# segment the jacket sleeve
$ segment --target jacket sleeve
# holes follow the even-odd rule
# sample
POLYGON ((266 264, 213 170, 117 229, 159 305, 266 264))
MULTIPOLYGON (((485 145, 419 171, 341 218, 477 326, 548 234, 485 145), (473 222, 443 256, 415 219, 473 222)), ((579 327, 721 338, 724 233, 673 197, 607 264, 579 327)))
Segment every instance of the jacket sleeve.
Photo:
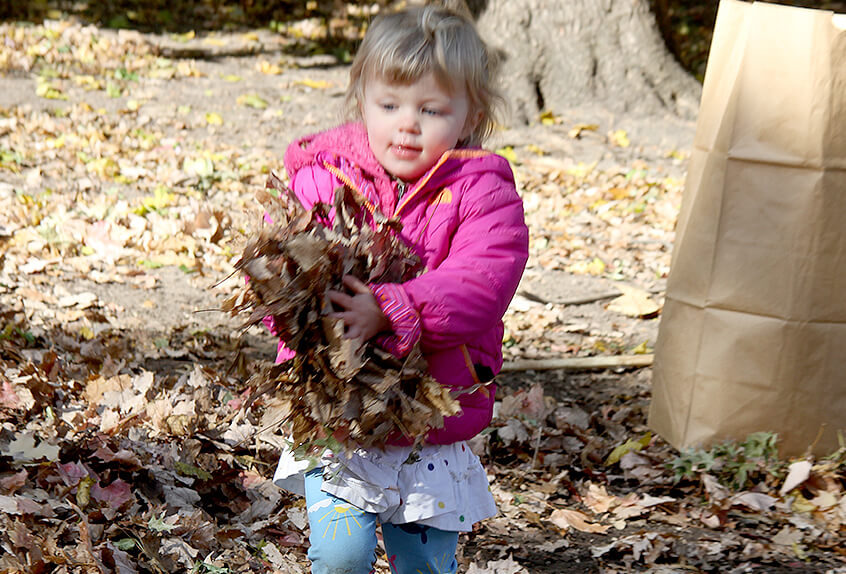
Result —
POLYGON ((421 323, 420 318, 402 287, 396 284, 375 284, 370 287, 382 311, 391 325, 390 331, 377 336, 375 340, 376 344, 387 351, 398 357, 405 357, 421 336, 421 323))
MULTIPOLYGON (((301 203, 306 210, 311 209, 316 203, 323 202, 332 205, 334 201, 334 190, 342 184, 331 172, 319 165, 310 165, 300 169, 290 177, 290 186, 301 203)), ((334 210, 330 213, 330 218, 334 218, 334 210)))
POLYGON ((402 296, 391 302, 380 302, 384 311, 390 304, 408 304, 412 306, 422 326, 422 344, 425 349, 435 350, 458 346, 496 326, 504 314, 516 290, 528 256, 528 230, 525 224, 522 202, 512 182, 503 180, 499 175, 487 173, 482 175, 464 191, 459 208, 459 222, 452 236, 448 254, 439 266, 401 285, 402 296))

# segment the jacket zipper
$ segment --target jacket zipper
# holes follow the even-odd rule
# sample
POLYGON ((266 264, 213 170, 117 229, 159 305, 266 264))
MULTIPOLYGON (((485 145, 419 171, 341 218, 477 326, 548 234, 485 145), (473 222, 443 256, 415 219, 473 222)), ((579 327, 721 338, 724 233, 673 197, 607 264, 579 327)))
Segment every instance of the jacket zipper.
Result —
POLYGON ((348 187, 361 197, 367 210, 372 214, 374 214, 377 208, 343 171, 327 162, 324 162, 324 168, 334 175, 348 187))
POLYGON ((416 196, 420 190, 424 188, 427 183, 443 164, 449 159, 453 157, 481 157, 492 153, 484 150, 459 150, 453 149, 445 152, 434 166, 422 180, 418 180, 413 187, 412 192, 405 197, 403 202, 399 196, 397 204, 392 217, 397 218, 401 210, 410 202, 412 197, 416 196))

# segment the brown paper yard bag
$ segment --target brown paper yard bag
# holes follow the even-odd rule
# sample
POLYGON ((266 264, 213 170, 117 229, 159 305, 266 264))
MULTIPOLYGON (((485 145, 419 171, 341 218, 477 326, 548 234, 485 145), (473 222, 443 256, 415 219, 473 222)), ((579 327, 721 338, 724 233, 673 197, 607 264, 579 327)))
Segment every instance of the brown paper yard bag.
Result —
POLYGON ((705 447, 725 439, 742 440, 753 431, 779 432, 781 454, 799 455, 812 445, 816 454, 830 453, 838 447, 838 431, 846 436, 846 35, 841 17, 830 12, 732 0, 721 1, 704 83, 692 156, 687 177, 653 367, 653 395, 648 424, 676 448, 705 447))

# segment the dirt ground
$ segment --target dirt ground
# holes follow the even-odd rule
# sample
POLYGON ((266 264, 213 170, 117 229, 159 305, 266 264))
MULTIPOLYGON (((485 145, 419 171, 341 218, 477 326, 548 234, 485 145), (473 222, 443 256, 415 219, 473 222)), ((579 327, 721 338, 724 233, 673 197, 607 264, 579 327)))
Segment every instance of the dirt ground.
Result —
MULTIPOLYGON (((131 97, 144 103, 139 123, 160 129, 176 145, 201 148, 214 142, 214 148, 265 158, 269 167, 281 171, 284 148, 295 138, 336 124, 343 119, 343 97, 349 68, 331 56, 298 57, 286 55, 274 36, 260 32, 261 43, 249 42, 250 54, 237 56, 244 48, 239 35, 222 36, 223 48, 198 40, 177 43, 169 37, 146 36, 169 57, 193 62, 197 76, 165 81, 141 78, 131 97), (238 104, 238 97, 248 91, 271 103, 265 110, 238 104), (284 75, 270 75, 257 71, 257 62, 270 61, 284 65, 284 75), (201 119, 209 109, 227 118, 223 126, 210 125, 201 119)), ((598 169, 627 166, 638 160, 660 175, 684 178, 684 164, 667 156, 669 151, 685 151, 692 142, 694 123, 672 117, 660 118, 619 117, 599 109, 562 113, 559 126, 529 125, 500 130, 487 145, 492 148, 541 146, 551 157, 564 158, 576 164, 595 164, 598 169), (628 148, 609 146, 604 134, 611 130, 624 130, 635 144, 628 148), (597 124, 595 130, 579 140, 566 135, 569 127, 580 124, 597 124)), ((148 271, 156 279, 154 289, 162 297, 126 284, 96 282, 88 279, 59 277, 69 292, 92 291, 105 303, 121 307, 128 325, 163 331, 177 325, 189 328, 232 328, 238 324, 221 313, 200 311, 212 308, 210 297, 223 297, 228 291, 214 291, 220 276, 188 276, 169 267, 148 271)), ((519 294, 561 307, 563 312, 597 329, 607 329, 613 322, 635 338, 643 336, 654 343, 658 321, 635 321, 605 313, 603 303, 618 292, 610 280, 561 272, 551 274, 529 264, 519 294), (595 296, 598 301, 577 305, 565 305, 595 296)), ((55 111, 81 100, 108 113, 120 113, 127 98, 112 98, 102 92, 71 88, 66 101, 33 98, 34 78, 5 76, 0 94, 0 108, 26 107, 34 112, 55 111)), ((0 192, 10 193, 24 181, 24 175, 5 173, 0 192)), ((664 279, 658 278, 642 287, 660 295, 664 279)), ((138 192, 131 186, 121 186, 119 192, 131 200, 138 192)), ((47 188, 55 183, 46 173, 37 183, 47 188)), ((213 193, 206 201, 214 203, 213 193)))

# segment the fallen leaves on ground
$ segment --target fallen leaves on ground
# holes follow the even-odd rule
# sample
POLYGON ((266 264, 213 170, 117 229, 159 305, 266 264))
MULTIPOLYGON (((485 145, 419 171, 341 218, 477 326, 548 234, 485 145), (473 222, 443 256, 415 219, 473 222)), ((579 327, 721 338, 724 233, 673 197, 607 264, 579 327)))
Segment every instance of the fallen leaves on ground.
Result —
MULTIPOLYGON (((580 408, 597 398, 579 393, 579 405, 563 405, 544 395, 537 384, 506 395, 489 432, 474 440, 474 450, 487 455, 497 480, 493 491, 504 517, 492 519, 482 527, 488 535, 509 528, 554 540, 551 530, 589 545, 592 557, 613 562, 620 559, 652 569, 682 557, 690 565, 707 572, 742 559, 751 568, 792 560, 821 560, 821 556, 842 544, 846 526, 846 447, 825 460, 799 459, 787 464, 777 458, 776 451, 760 452, 762 439, 774 447, 773 437, 751 435, 745 443, 722 446, 695 453, 696 460, 713 459, 709 464, 681 468, 694 454, 678 453, 645 429, 646 385, 632 385, 643 393, 635 397, 603 396, 601 406, 592 416, 580 408), (550 405, 539 411, 538 404, 550 405)), ((499 555, 512 551, 519 560, 538 560, 536 552, 508 544, 499 555)), ((598 384, 597 378, 585 376, 585 386, 598 384)), ((826 563, 833 567, 839 563, 837 558, 826 563)))

